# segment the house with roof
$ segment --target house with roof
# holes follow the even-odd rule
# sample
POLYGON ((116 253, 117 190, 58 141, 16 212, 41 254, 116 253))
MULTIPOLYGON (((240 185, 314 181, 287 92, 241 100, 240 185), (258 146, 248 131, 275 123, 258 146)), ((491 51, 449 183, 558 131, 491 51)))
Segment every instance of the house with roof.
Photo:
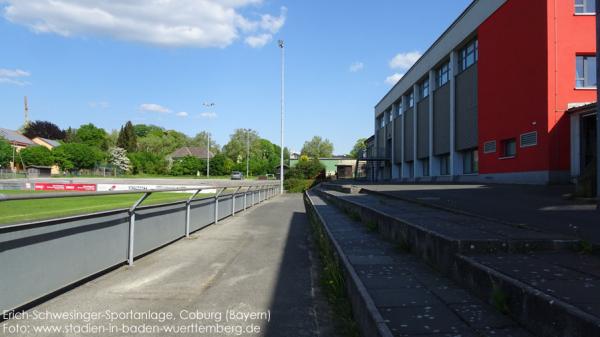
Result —
MULTIPOLYGON (((16 153, 25 148, 36 144, 34 142, 17 131, 3 128, 0 128, 0 138, 4 139, 9 142, 14 149, 16 153)), ((11 170, 15 170, 15 163, 11 161, 10 166, 11 170)))
POLYGON ((53 140, 40 137, 36 137, 31 140, 35 143, 35 144, 46 147, 47 149, 52 150, 57 147, 61 145, 61 143, 57 140, 53 140))
POLYGON ((204 160, 208 158, 212 159, 214 156, 214 154, 203 147, 190 147, 186 146, 181 148, 180 148, 175 151, 167 156, 167 160, 171 165, 173 161, 181 159, 185 157, 189 156, 204 160))

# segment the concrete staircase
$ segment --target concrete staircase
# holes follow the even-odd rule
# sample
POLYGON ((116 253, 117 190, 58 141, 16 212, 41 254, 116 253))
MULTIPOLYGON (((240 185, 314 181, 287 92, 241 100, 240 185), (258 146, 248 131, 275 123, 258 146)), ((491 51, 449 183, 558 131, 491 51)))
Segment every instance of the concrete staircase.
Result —
POLYGON ((344 213, 376 232, 384 239, 411 253, 412 256, 432 267, 447 279, 452 280, 486 303, 505 313, 537 336, 600 336, 600 259, 594 256, 577 253, 582 244, 578 240, 471 216, 381 196, 353 193, 353 190, 326 190, 318 188, 312 190, 309 194, 344 213))

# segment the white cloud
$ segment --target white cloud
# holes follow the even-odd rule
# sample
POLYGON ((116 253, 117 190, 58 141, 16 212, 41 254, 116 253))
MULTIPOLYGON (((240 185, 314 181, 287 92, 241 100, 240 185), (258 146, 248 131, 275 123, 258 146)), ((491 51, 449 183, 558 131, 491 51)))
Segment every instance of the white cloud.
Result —
POLYGON ((255 48, 259 48, 264 46, 272 40, 272 35, 270 34, 261 34, 259 35, 253 36, 249 36, 245 39, 245 43, 249 45, 250 47, 255 48))
POLYGON ((189 116, 190 115, 186 112, 179 112, 175 114, 177 115, 176 116, 180 117, 184 117, 184 118, 189 116))
POLYGON ((89 102, 89 106, 92 108, 97 109, 95 108, 102 109, 106 109, 110 107, 110 103, 106 101, 92 101, 94 102, 89 102))
POLYGON ((395 69, 403 70, 407 70, 412 67, 412 65, 423 55, 417 51, 412 52, 402 53, 397 54, 389 63, 390 68, 395 69))
POLYGON ((404 75, 405 74, 396 73, 392 75, 387 77, 385 81, 386 84, 394 86, 392 85, 395 85, 404 75))
POLYGON ((356 62, 352 64, 351 64, 349 68, 349 71, 352 72, 358 72, 364 69, 364 63, 360 62, 356 62))
POLYGON ((226 47, 241 37, 277 34, 286 21, 287 8, 282 7, 278 16, 267 14, 241 14, 245 8, 261 4, 263 0, 136 0, 120 1, 96 0, 0 0, 0 8, 5 18, 11 22, 26 26, 36 33, 53 33, 67 37, 76 36, 105 36, 119 40, 139 42, 168 47, 226 47))
POLYGON ((0 83, 6 83, 18 85, 22 86, 30 83, 22 79, 31 75, 29 72, 19 69, 10 69, 0 68, 0 83))
POLYGON ((158 104, 150 103, 140 104, 139 110, 145 112, 165 113, 169 113, 173 112, 169 109, 158 104))
POLYGON ((200 114, 200 117, 204 118, 211 119, 217 118, 218 115, 214 112, 204 112, 200 114))

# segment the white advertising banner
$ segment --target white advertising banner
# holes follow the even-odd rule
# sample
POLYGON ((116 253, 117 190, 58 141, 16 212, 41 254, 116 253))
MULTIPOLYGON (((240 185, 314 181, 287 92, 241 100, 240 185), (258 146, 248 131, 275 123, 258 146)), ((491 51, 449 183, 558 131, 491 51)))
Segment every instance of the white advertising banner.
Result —
POLYGON ((197 185, 193 186, 189 185, 158 185, 136 184, 97 184, 97 191, 101 192, 104 191, 141 191, 139 192, 150 191, 160 189, 177 189, 190 188, 191 190, 176 191, 171 193, 194 193, 196 189, 203 188, 210 188, 205 190, 203 189, 200 193, 216 193, 215 189, 208 186, 197 185))

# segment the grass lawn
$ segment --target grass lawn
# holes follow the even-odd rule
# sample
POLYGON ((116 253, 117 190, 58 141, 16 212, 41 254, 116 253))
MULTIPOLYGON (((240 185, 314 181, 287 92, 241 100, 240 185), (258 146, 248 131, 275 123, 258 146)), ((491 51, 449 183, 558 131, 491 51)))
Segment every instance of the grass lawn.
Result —
MULTIPOLYGON (((0 201, 0 224, 10 224, 38 220, 57 218, 66 216, 83 214, 131 207, 143 194, 139 194, 133 194, 109 196, 85 197, 77 197, 53 199, 24 200, 12 201, 0 201)), ((142 206, 165 203, 187 199, 191 195, 182 193, 157 193, 152 195, 143 202, 142 206)), ((46 192, 30 191, 24 191, 2 190, 0 194, 11 195, 18 194, 41 193, 46 192)), ((198 198, 209 196, 213 194, 199 194, 198 198)))

